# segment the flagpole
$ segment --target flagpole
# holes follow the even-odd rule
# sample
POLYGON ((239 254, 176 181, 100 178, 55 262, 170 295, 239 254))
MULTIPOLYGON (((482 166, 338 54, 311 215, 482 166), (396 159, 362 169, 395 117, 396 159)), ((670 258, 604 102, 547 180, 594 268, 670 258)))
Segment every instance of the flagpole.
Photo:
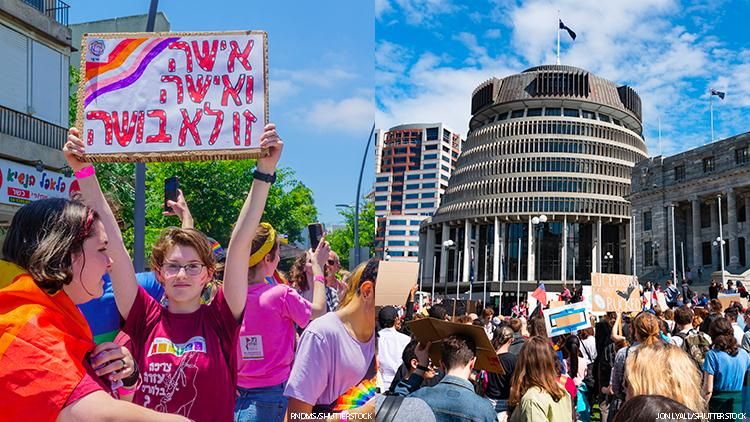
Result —
POLYGON ((709 96, 710 100, 710 116, 711 136, 711 143, 715 142, 714 141, 714 129, 713 114, 712 101, 713 95, 711 92, 709 96))
POLYGON ((557 34, 557 60, 556 64, 560 66, 560 12, 558 9, 558 13, 557 34))
POLYGON ((486 303, 487 283, 487 265, 488 245, 486 241, 485 246, 485 253, 484 276, 483 297, 483 306, 486 307, 486 303))

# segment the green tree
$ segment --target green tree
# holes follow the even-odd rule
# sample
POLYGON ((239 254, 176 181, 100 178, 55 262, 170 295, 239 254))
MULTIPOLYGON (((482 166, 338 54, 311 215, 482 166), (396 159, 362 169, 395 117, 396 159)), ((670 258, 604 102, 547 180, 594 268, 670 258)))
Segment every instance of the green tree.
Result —
MULTIPOLYGON (((326 237, 332 248, 339 256, 343 267, 348 269, 349 261, 349 252, 354 246, 354 231, 355 211, 354 207, 339 208, 339 215, 344 218, 345 226, 332 231, 326 237)), ((375 214, 374 201, 365 199, 360 205, 359 228, 360 247, 370 247, 370 257, 374 251, 375 221, 375 214)))
POLYGON ((80 82, 80 76, 79 69, 70 65, 69 70, 69 126, 74 126, 76 121, 77 105, 77 100, 78 96, 77 89, 80 82))

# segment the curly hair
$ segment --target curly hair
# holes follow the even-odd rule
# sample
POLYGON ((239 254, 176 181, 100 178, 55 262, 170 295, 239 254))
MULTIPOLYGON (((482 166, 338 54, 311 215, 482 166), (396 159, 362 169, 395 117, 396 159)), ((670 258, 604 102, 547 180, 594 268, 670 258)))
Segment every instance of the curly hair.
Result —
POLYGON ((738 352, 739 346, 733 333, 733 329, 730 321, 722 316, 712 321, 709 327, 709 334, 712 340, 712 349, 723 351, 727 353, 731 356, 736 356, 738 352))
POLYGON ((302 253, 295 259, 290 269, 289 274, 289 280, 292 286, 296 289, 303 292, 309 290, 309 283, 305 269, 308 260, 307 253, 302 253))
POLYGON ((59 198, 52 198, 35 201, 25 205, 14 215, 3 245, 3 258, 28 271, 38 286, 49 294, 54 294, 73 281, 72 264, 72 256, 83 251, 84 241, 94 235, 94 224, 99 218, 97 213, 80 202, 59 198))

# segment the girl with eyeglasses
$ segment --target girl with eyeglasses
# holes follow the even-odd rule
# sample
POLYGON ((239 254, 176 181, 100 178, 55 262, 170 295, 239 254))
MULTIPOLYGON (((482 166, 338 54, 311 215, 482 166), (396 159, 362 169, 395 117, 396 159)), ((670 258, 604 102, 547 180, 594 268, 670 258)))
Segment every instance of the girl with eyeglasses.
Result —
MULTIPOLYGON (((152 250, 151 265, 159 282, 163 284, 168 303, 165 309, 138 285, 130 258, 122 240, 121 232, 99 186, 93 166, 84 159, 85 147, 77 129, 71 128, 64 151, 69 166, 80 175, 78 179, 84 199, 99 214, 109 241, 109 252, 114 261, 110 273, 118 310, 125 321, 123 331, 131 337, 134 357, 141 369, 142 381, 134 396, 134 403, 162 412, 179 414, 196 421, 229 421, 233 419, 236 378, 236 342, 246 305, 248 269, 252 241, 261 218, 270 186, 265 176, 254 181, 234 227, 227 253, 223 285, 209 305, 201 305, 201 293, 215 272, 215 262, 210 243, 202 233, 191 229, 170 228, 164 231, 152 250)), ((258 159, 256 173, 272 175, 284 146, 273 125, 268 124, 261 138, 260 147, 268 150, 270 155, 258 159)))

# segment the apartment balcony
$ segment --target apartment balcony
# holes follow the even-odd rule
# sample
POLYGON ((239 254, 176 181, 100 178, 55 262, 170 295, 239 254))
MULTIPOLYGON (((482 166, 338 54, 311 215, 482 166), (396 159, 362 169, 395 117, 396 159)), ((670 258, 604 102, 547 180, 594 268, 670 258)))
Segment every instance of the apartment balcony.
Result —
POLYGON ((65 162, 61 152, 67 137, 67 129, 62 127, 5 107, 0 106, 0 152, 4 155, 29 162, 40 160, 49 167, 58 168, 65 166, 65 162))
POLYGON ((54 20, 64 26, 68 26, 68 15, 70 6, 66 3, 60 0, 21 0, 25 3, 36 9, 44 15, 54 20))

